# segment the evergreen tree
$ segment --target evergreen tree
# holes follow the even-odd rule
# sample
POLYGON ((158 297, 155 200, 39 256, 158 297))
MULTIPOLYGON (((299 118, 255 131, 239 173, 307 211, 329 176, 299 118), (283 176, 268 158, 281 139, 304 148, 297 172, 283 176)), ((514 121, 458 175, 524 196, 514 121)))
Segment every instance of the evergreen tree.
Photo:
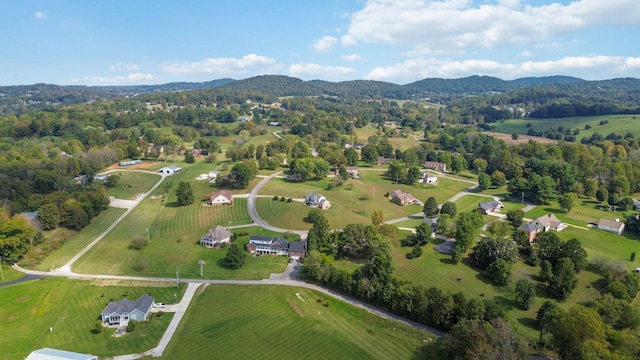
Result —
POLYGON ((176 190, 176 194, 177 202, 179 206, 183 206, 191 204, 194 202, 194 195, 193 190, 189 182, 185 181, 181 181, 178 185, 176 190))
POLYGON ((433 217, 438 214, 439 210, 437 202, 435 198, 433 197, 429 197, 425 202, 423 208, 423 212, 425 216, 430 218, 433 217))
POLYGON ((226 266, 233 269, 237 269, 243 266, 246 260, 246 252, 241 249, 237 243, 233 242, 229 247, 225 256, 224 261, 226 266))

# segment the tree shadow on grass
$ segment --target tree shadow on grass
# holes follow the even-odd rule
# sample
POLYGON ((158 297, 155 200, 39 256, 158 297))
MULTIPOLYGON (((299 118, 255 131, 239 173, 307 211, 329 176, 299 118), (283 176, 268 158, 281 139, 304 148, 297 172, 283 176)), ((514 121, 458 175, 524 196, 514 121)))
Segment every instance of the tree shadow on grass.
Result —
POLYGON ((419 346, 411 356, 411 360, 416 360, 433 359, 437 358, 437 350, 435 346, 435 341, 419 346))
POLYGON ((524 326, 533 330, 540 330, 538 327, 536 319, 526 318, 527 317, 522 317, 517 319, 518 323, 519 323, 524 326))
POLYGON ((456 263, 450 258, 441 258, 440 261, 442 263, 450 265, 456 265, 456 263))
POLYGON ((517 308, 517 304, 512 300, 514 299, 509 299, 503 296, 494 296, 494 301, 502 307, 505 311, 509 311, 515 308, 517 308))
POLYGON ((566 214, 564 210, 559 209, 550 207, 547 207, 543 209, 543 210, 548 213, 559 214, 566 214))
POLYGON ((168 208, 176 208, 180 207, 180 206, 177 201, 175 201, 173 202, 164 203, 166 204, 164 206, 168 208))

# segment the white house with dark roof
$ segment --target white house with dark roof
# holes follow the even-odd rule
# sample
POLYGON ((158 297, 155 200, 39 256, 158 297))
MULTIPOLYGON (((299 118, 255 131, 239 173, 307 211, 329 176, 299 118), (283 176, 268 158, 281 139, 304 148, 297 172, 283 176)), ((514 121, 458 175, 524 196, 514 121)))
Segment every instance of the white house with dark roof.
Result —
POLYGON ((132 320, 137 321, 146 321, 155 299, 146 293, 136 300, 129 300, 125 298, 119 301, 113 301, 108 304, 101 313, 101 320, 109 325, 118 325, 125 324, 132 320))
POLYGON ((323 210, 329 209, 331 207, 331 203, 322 195, 315 193, 308 193, 305 197, 304 203, 311 207, 316 207, 323 210))
POLYGON ((300 259, 305 257, 307 248, 307 244, 306 240, 295 241, 290 243, 282 237, 278 238, 259 236, 251 236, 246 250, 255 255, 276 255, 287 256, 294 259, 300 259))
POLYGON ((597 225, 597 228, 608 232, 615 233, 621 235, 624 231, 625 223, 617 220, 612 220, 600 219, 597 225))
POLYGON ((200 244, 206 247, 211 248, 215 248, 220 247, 224 243, 228 243, 231 237, 231 233, 228 229, 218 225, 200 238, 200 244))

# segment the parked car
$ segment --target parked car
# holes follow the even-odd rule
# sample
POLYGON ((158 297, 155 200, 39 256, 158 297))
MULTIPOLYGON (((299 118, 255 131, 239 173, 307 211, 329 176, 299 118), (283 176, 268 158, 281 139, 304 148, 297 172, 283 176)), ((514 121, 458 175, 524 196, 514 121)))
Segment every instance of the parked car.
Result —
POLYGON ((154 303, 153 306, 155 308, 164 308, 167 306, 163 303, 154 303))

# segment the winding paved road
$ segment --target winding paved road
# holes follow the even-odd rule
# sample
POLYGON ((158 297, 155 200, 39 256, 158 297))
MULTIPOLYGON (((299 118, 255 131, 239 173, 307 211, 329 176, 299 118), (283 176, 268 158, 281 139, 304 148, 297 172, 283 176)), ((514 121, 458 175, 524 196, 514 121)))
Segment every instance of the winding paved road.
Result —
MULTIPOLYGON (((211 284, 242 285, 272 285, 291 286, 308 288, 331 296, 383 318, 390 319, 415 328, 420 329, 438 336, 443 336, 443 332, 439 330, 404 318, 335 291, 297 280, 298 276, 294 263, 290 263, 284 274, 271 274, 270 279, 258 280, 219 280, 185 279, 181 280, 189 285, 180 303, 176 305, 171 305, 165 310, 176 313, 168 328, 157 346, 141 354, 134 354, 119 356, 114 359, 123 360, 135 359, 146 356, 158 357, 162 355, 166 347, 169 343, 198 287, 211 284)), ((25 281, 31 278, 52 276, 76 279, 107 279, 135 281, 148 281, 173 283, 175 278, 158 278, 74 273, 71 268, 72 264, 88 251, 111 231, 116 226, 145 198, 160 185, 168 174, 153 173, 160 175, 161 179, 107 229, 62 267, 51 272, 28 270, 14 264, 15 269, 28 275, 16 282, 25 281)), ((281 171, 270 175, 261 180, 247 195, 247 206, 249 215, 253 223, 245 226, 258 226, 276 232, 293 232, 306 239, 307 231, 284 229, 272 226, 264 221, 257 212, 256 205, 256 200, 258 193, 268 181, 282 174, 281 171)), ((391 224, 414 218, 422 217, 422 212, 411 216, 390 220, 385 223, 391 224)), ((462 196, 471 195, 469 188, 455 195, 448 201, 454 201, 462 196)), ((475 182, 449 177, 451 179, 470 183, 478 186, 475 182)), ((118 170, 111 171, 137 171, 151 173, 143 170, 118 170)))

